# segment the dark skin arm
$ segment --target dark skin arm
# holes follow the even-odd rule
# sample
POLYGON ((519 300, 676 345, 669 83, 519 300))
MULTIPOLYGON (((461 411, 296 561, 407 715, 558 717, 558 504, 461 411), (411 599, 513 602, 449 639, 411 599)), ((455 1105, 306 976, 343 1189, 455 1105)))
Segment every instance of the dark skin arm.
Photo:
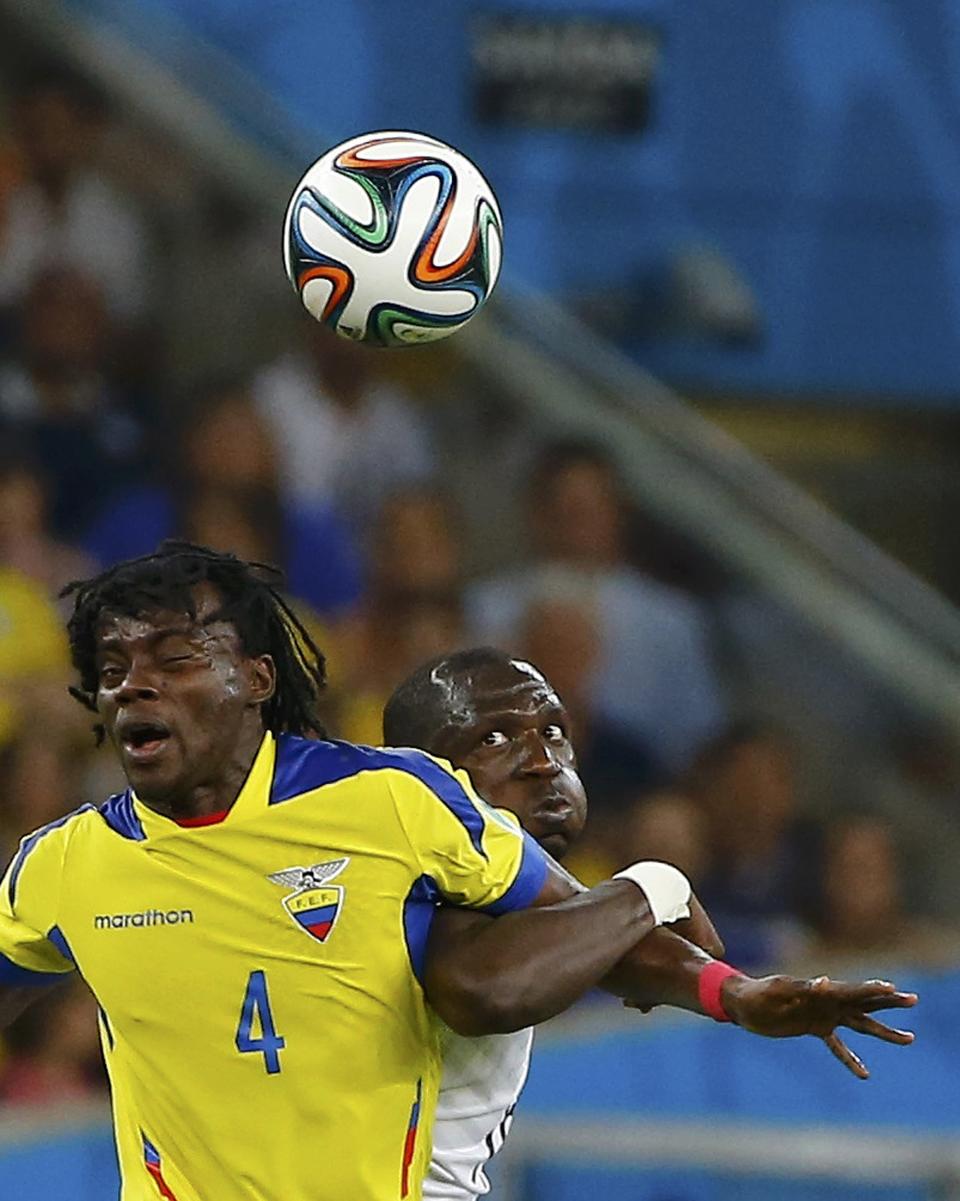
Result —
MULTIPOLYGON (((876 1010, 910 1008, 916 1003, 917 995, 898 991, 892 983, 874 980, 852 984, 823 978, 803 979, 782 975, 755 978, 745 975, 725 980, 721 992, 722 1005, 734 1022, 753 1034, 776 1038, 812 1035, 821 1038, 834 1056, 857 1077, 865 1080, 870 1075, 865 1065, 836 1032, 841 1026, 895 1045, 910 1045, 913 1034, 890 1027, 870 1016, 876 1010)), ((613 984, 612 991, 621 993, 635 969, 643 978, 625 1005, 646 1011, 661 1003, 702 1013, 698 992, 699 974, 712 957, 665 929, 659 929, 646 939, 615 970, 604 985, 613 984)))
POLYGON ((577 894, 554 905, 511 913, 496 919, 459 909, 441 907, 434 917, 428 945, 424 982, 426 995, 439 1015, 458 1033, 469 1035, 509 1032, 544 1020, 568 1008, 619 961, 641 936, 655 929, 643 891, 628 881, 607 881, 587 893, 577 894), (591 936, 591 931, 602 931, 602 937, 591 936))
MULTIPOLYGON (((588 891, 553 860, 548 858, 548 876, 534 907, 494 919, 461 909, 441 908, 433 919, 424 980, 427 995, 439 1015, 458 1033, 473 1035, 510 1031, 539 1023, 561 1012, 605 978, 645 934, 658 937, 644 892, 629 880, 608 880, 588 891)), ((691 901, 691 918, 675 925, 718 956, 724 947, 695 897, 691 901)), ((610 977, 610 990, 632 996, 643 976, 632 970, 610 977)))
MULTIPOLYGON (((628 1004, 645 1010, 664 1003, 700 1013, 699 975, 712 956, 666 927, 654 928, 642 891, 628 881, 608 881, 587 893, 558 865, 550 874, 535 908, 495 919, 460 909, 439 909, 431 930, 424 982, 427 996, 440 1016, 458 1033, 472 1036, 517 1030, 557 1015, 595 985, 629 999, 628 1004)), ((773 976, 760 979, 741 977, 724 981, 721 1000, 732 1019, 748 1031, 770 1037, 820 1036, 843 1065, 863 1079, 868 1071, 835 1032, 840 1025, 900 1046, 912 1042, 912 1034, 890 1028, 869 1015, 877 1009, 912 1007, 917 998, 881 981, 854 984, 773 976)), ((713 949, 719 944, 709 920, 694 899, 691 920, 678 925, 713 949)))

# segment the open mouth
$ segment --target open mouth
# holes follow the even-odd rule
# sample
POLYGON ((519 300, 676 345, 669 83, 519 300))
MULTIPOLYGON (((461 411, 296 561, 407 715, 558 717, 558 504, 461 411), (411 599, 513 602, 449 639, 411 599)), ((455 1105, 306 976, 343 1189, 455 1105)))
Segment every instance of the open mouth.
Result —
POLYGON ((146 720, 125 722, 119 732, 119 740, 126 754, 137 761, 147 760, 160 753, 170 737, 170 730, 161 722, 146 720))

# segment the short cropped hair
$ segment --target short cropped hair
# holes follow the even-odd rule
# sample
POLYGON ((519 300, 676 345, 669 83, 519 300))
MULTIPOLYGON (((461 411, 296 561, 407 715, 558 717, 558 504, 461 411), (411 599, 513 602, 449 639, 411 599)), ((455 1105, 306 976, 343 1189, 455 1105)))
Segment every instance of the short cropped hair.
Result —
POLYGON ((437 741, 452 719, 449 698, 449 685, 479 668, 507 665, 513 662, 513 656, 494 647, 477 647, 442 655, 428 661, 419 667, 394 690, 384 707, 383 720, 384 743, 390 746, 412 746, 437 754, 437 741))

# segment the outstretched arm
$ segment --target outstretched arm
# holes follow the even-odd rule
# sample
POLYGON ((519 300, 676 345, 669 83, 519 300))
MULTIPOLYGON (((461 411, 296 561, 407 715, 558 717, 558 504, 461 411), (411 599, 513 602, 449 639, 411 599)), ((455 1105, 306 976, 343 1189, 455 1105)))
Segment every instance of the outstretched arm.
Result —
MULTIPOLYGON (((716 955, 722 953, 722 945, 682 874, 665 864, 648 863, 629 869, 634 877, 609 879, 589 891, 547 856, 547 879, 533 907, 494 918, 460 909, 440 908, 434 916, 425 962, 424 985, 431 1003, 447 1024, 461 1033, 473 1035, 516 1030, 556 1015, 605 978, 628 951, 665 920, 685 919, 677 925, 716 955)), ((623 995, 632 994, 642 977, 630 971, 622 978, 623 995)))
POLYGON ((869 1072, 862 1060, 849 1048, 837 1032, 838 1028, 844 1027, 895 1045, 908 1045, 914 1041, 913 1033, 888 1026, 870 1015, 876 1011, 912 1007, 918 999, 916 994, 898 991, 893 983, 877 980, 850 984, 825 978, 803 979, 775 975, 757 979, 746 977, 732 978, 724 987, 723 1006, 732 1020, 751 1032, 769 1037, 780 1038, 810 1034, 821 1038, 834 1056, 855 1075, 862 1079, 868 1078, 869 1072))
MULTIPOLYGON (((751 1032, 771 1037, 817 1034, 853 1073, 865 1079, 868 1071, 836 1034, 841 1025, 901 1046, 913 1041, 911 1034, 893 1029, 869 1016, 874 1010, 910 1007, 917 998, 883 982, 852 984, 777 976, 755 979, 728 970, 700 948, 667 928, 654 928, 649 908, 628 892, 629 881, 611 880, 586 893, 558 866, 537 902, 548 907, 523 911, 495 919, 458 909, 438 910, 429 941, 424 985, 433 1006, 450 1027, 465 1035, 509 1032, 553 1017, 598 983, 641 1009, 666 1004, 733 1021, 751 1032), (614 964, 613 957, 626 941, 629 948, 614 964), (556 902, 556 893, 580 888, 556 902)), ((716 935, 695 898, 691 897, 691 918, 683 927, 713 949, 716 935)))
POLYGON ((664 1003, 735 1023, 753 1034, 776 1038, 812 1035, 821 1038, 835 1057, 856 1076, 865 1080, 870 1074, 862 1061, 846 1044, 836 1030, 844 1027, 895 1045, 910 1045, 913 1034, 886 1025, 870 1015, 879 1010, 911 1008, 917 1001, 916 994, 898 991, 892 983, 876 980, 853 983, 832 981, 824 977, 805 979, 779 975, 756 978, 731 970, 666 929, 655 931, 630 952, 602 983, 610 991, 631 998, 625 1004, 645 1011, 664 1003))

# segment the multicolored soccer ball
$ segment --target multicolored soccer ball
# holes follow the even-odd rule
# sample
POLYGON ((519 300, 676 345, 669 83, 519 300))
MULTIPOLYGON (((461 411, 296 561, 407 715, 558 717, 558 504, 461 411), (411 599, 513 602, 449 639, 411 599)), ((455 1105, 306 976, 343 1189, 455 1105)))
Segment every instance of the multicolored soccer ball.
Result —
POLYGON ((419 133, 388 131, 357 136, 331 149, 309 168, 295 189, 284 222, 284 256, 287 275, 310 314, 343 337, 378 346, 405 346, 444 338, 465 324, 487 300, 499 275, 502 249, 502 220, 495 194, 476 166, 461 153, 434 138, 419 133))

